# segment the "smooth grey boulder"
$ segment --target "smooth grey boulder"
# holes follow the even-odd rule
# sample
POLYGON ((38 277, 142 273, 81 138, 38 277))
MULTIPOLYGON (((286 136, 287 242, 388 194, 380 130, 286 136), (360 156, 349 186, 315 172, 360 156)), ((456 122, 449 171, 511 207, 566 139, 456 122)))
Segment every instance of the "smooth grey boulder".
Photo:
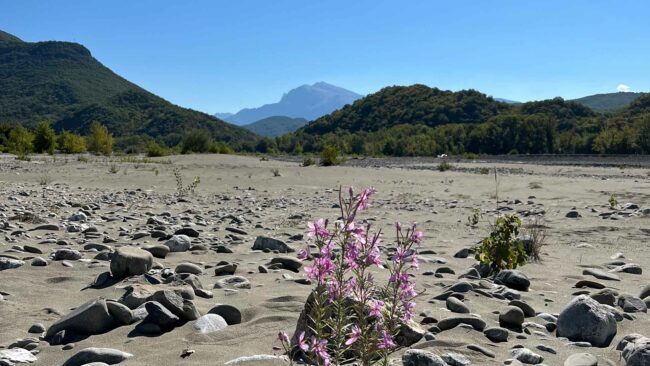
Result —
POLYGON ((484 335, 491 341, 496 343, 505 342, 507 341, 509 336, 509 332, 507 329, 498 327, 492 327, 484 330, 484 335))
POLYGON ((544 359, 542 356, 535 353, 529 349, 525 348, 516 348, 511 351, 512 356, 517 360, 525 364, 529 364, 536 365, 541 363, 544 359))
POLYGON ((574 342, 589 342, 592 346, 599 347, 607 347, 611 342, 617 332, 617 324, 614 316, 607 306, 599 303, 590 297, 585 295, 581 295, 571 300, 560 314, 557 323, 557 337, 565 337, 574 342))
POLYGON ((25 263, 24 261, 10 258, 2 257, 0 257, 0 271, 1 271, 9 269, 13 269, 18 268, 24 265, 25 263))
POLYGON ((451 296, 447 298, 446 303, 446 308, 455 313, 469 313, 470 311, 468 307, 462 301, 455 297, 451 296))
POLYGON ((203 273, 203 271, 201 267, 195 264, 191 263, 181 263, 177 265, 175 269, 175 273, 181 274, 182 273, 186 273, 190 274, 199 275, 203 273))
POLYGON ((202 334, 207 334, 223 330, 229 325, 221 316, 216 314, 209 313, 202 316, 197 319, 193 326, 196 331, 202 334))
POLYGON ((143 247, 142 249, 151 253, 154 257, 164 259, 170 251, 170 247, 162 244, 157 244, 153 245, 148 245, 143 247))
POLYGON ((118 364, 134 356, 128 353, 113 349, 107 348, 98 348, 92 347, 81 350, 67 360, 62 366, 81 366, 95 362, 102 362, 109 365, 118 364))
POLYGON ((242 315, 240 310, 234 306, 226 304, 218 304, 209 310, 208 313, 215 314, 219 315, 226 321, 228 325, 233 325, 242 323, 242 315))
POLYGON ((123 278, 135 275, 139 275, 147 273, 151 268, 153 264, 153 257, 151 253, 136 247, 125 246, 118 248, 112 256, 110 266, 112 276, 116 278, 123 278))
POLYGON ((439 329, 443 330, 448 330, 456 327, 461 324, 467 324, 473 327, 475 330, 482 331, 485 329, 486 325, 485 321, 479 318, 474 317, 470 316, 457 316, 440 320, 437 325, 439 329))
POLYGON ((524 321, 525 317, 523 311, 519 307, 513 306, 509 306, 506 310, 499 315, 499 320, 502 326, 520 328, 524 321))
POLYGON ((517 270, 501 270, 496 276, 494 280, 495 283, 500 284, 512 289, 520 291, 528 291, 530 286, 530 282, 528 278, 524 273, 517 270))
POLYGON ((57 333, 63 330, 69 330, 78 334, 89 335, 100 334, 110 330, 115 326, 115 322, 113 318, 110 314, 107 307, 106 300, 99 298, 100 299, 91 300, 75 309, 51 325, 47 330, 45 337, 47 339, 51 338, 57 333))
POLYGON ((0 362, 7 360, 7 365, 13 365, 14 362, 19 363, 32 363, 37 361, 37 358, 29 351, 22 348, 13 348, 4 350, 0 349, 0 362))
POLYGON ((170 252, 184 252, 189 250, 191 246, 191 238, 185 235, 174 235, 163 244, 170 249, 170 252))
POLYGON ((576 353, 578 354, 573 354, 566 359, 563 366, 598 366, 598 359, 590 353, 576 353))
POLYGON ((169 327, 174 325, 178 323, 180 319, 168 309, 164 306, 158 302, 154 301, 150 301, 145 304, 145 308, 148 314, 144 321, 155 324, 161 327, 169 327))
POLYGON ((268 237, 262 236, 258 236, 255 241, 252 250, 264 250, 277 251, 283 253, 295 252, 295 249, 294 249, 288 245, 283 241, 276 239, 268 237))
POLYGON ((106 301, 107 308, 109 313, 113 318, 119 325, 126 325, 130 324, 133 320, 133 314, 131 310, 126 306, 118 302, 112 301, 106 301))
POLYGON ((626 313, 647 312, 647 307, 645 303, 642 299, 635 297, 631 295, 623 294, 618 299, 618 306, 622 308, 626 313))
POLYGON ((627 366, 650 366, 650 338, 637 334, 631 334, 625 336, 619 343, 616 349, 622 352, 623 359, 625 360, 627 366))
POLYGON ((447 366, 447 365, 440 356, 428 351, 419 349, 412 349, 405 352, 402 356, 402 365, 405 366, 447 366))

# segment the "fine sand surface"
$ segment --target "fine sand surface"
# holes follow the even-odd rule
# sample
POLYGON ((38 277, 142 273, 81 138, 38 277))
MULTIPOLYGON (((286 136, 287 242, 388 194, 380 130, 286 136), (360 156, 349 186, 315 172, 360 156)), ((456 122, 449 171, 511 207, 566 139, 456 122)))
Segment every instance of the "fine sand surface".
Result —
MULTIPOLYGON (((202 315, 218 303, 235 305, 242 313, 244 322, 207 335, 195 333, 192 322, 158 336, 133 335, 135 323, 77 341, 69 351, 41 340, 35 365, 59 365, 85 347, 109 347, 135 355, 123 365, 219 365, 238 357, 272 353, 278 330, 292 331, 311 286, 294 282, 304 274, 283 270, 258 271, 259 266, 280 255, 250 250, 258 234, 280 239, 297 249, 307 246, 304 240, 288 240, 292 236, 305 233, 307 220, 322 217, 335 219, 338 186, 360 188, 372 186, 378 190, 370 210, 362 215, 377 228, 382 228, 388 244, 393 222, 416 222, 426 235, 421 249, 436 253, 424 255, 416 280, 418 288, 427 290, 418 301, 416 315, 425 311, 438 320, 457 315, 446 309, 445 301, 431 300, 474 264, 474 258, 453 258, 456 251, 473 245, 488 234, 488 221, 495 219, 495 176, 481 173, 479 168, 493 168, 495 163, 454 163, 458 171, 388 167, 300 167, 297 163, 227 155, 197 155, 166 157, 138 163, 92 157, 86 163, 73 156, 36 156, 29 162, 16 161, 13 156, 0 155, 0 220, 10 224, 0 234, 0 254, 26 260, 22 267, 0 271, 0 346, 6 347, 17 339, 36 335, 26 332, 35 322, 48 326, 60 317, 43 309, 52 308, 63 314, 93 298, 117 299, 125 292, 120 283, 100 289, 85 288, 97 275, 108 270, 109 261, 92 261, 97 253, 83 250, 83 246, 110 237, 117 241, 110 246, 130 245, 143 246, 159 242, 148 235, 133 241, 132 234, 152 229, 145 224, 152 215, 166 220, 168 235, 187 224, 201 232, 192 244, 203 244, 207 250, 171 253, 164 259, 154 259, 164 267, 174 269, 178 263, 191 262, 206 268, 200 278, 203 288, 213 292, 214 298, 195 297, 194 304, 202 315), (211 268, 221 261, 239 264, 236 273, 250 280, 251 288, 228 291, 212 287, 218 279, 211 268), (66 232, 70 217, 81 209, 76 205, 98 204, 86 224, 97 228, 100 236, 87 238, 82 233, 66 232), (173 195, 177 189, 172 169, 179 168, 187 185, 197 175, 202 179, 195 193, 180 203, 173 195), (81 251, 84 260, 68 261, 72 268, 50 258, 49 253, 62 247, 55 241, 64 239, 70 248, 81 251), (57 231, 27 231, 38 224, 18 220, 14 216, 27 211, 61 228, 57 231), (476 229, 466 225, 473 208, 481 208, 485 215, 476 229), (455 273, 436 277, 422 273, 449 266, 455 273), (30 266, 30 257, 39 256, 49 261, 46 267, 30 266), (26 244, 41 249, 43 255, 20 251, 26 244), (233 253, 219 253, 209 248, 224 244, 233 253), (226 227, 236 227, 247 232, 233 237, 226 227), (181 358, 184 349, 196 351, 188 357, 181 358), (275 177, 271 169, 278 169, 280 176, 275 177), (111 165, 120 171, 110 173, 111 165)), ((544 212, 537 221, 545 227, 547 245, 543 250, 543 261, 520 268, 531 280, 530 290, 520 297, 537 311, 557 315, 579 290, 573 286, 581 279, 596 280, 620 292, 638 296, 641 289, 650 283, 650 216, 643 215, 641 210, 650 206, 650 178, 645 169, 499 163, 498 183, 499 206, 512 208, 512 212, 544 212), (618 251, 624 254, 623 262, 639 264, 643 274, 616 273, 622 281, 603 281, 582 274, 585 268, 611 269, 607 266, 618 251), (639 205, 639 210, 623 210, 604 220, 598 213, 609 212, 609 195, 614 192, 621 206, 629 202, 639 205), (577 209, 582 218, 565 218, 570 210, 577 209)), ((492 343, 482 333, 461 327, 435 334, 435 340, 418 342, 413 348, 424 348, 439 354, 451 351, 465 355, 476 365, 502 365, 515 345, 521 345, 543 356, 545 365, 560 365, 573 353, 588 352, 598 357, 600 365, 623 365, 615 346, 624 335, 637 332, 650 337, 650 315, 637 313, 619 323, 616 339, 606 348, 571 346, 542 327, 547 322, 537 317, 525 318, 531 324, 521 333, 511 332, 508 343, 492 343), (492 359, 465 347, 469 344, 480 345, 497 355, 492 359), (556 350, 556 354, 537 349, 540 344, 556 350)), ((508 302, 469 292, 464 303, 491 326, 498 326, 498 312, 506 308, 508 302)), ((253 364, 283 364, 279 360, 253 364)), ((404 351, 400 350, 393 356, 397 362, 404 351)))

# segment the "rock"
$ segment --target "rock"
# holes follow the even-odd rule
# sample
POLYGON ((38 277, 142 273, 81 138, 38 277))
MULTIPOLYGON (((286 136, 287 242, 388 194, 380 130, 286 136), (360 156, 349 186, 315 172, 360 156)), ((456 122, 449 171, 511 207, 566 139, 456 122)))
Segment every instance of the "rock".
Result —
POLYGON ((86 220, 88 219, 86 214, 82 212, 80 212, 73 214, 69 219, 69 221, 84 222, 88 221, 86 220))
POLYGON ((29 329, 28 331, 29 333, 40 334, 44 333, 45 331, 46 330, 44 325, 39 323, 35 324, 33 324, 29 329))
POLYGON ((174 235, 184 235, 193 238, 198 238, 200 234, 198 231, 192 228, 188 227, 184 227, 180 229, 176 231, 175 231, 174 235))
POLYGON ((582 217, 578 211, 574 210, 570 211, 564 216, 567 218, 578 218, 582 217))
POLYGON ((8 365, 13 365, 13 363, 32 363, 37 361, 37 358, 29 351, 22 348, 13 348, 5 350, 0 349, 0 364, 5 360, 9 361, 8 365))
POLYGON ((564 366, 598 366, 598 361, 596 357, 591 354, 587 353, 576 353, 578 354, 573 354, 567 358, 565 362, 564 361, 564 366))
POLYGON ((519 271, 515 270, 502 270, 496 275, 495 279, 495 283, 500 284, 512 289, 520 291, 528 291, 530 284, 528 277, 523 273, 519 271))
POLYGON ((596 278, 603 280, 616 281, 620 281, 620 279, 617 275, 610 273, 597 269, 592 268, 588 268, 583 271, 583 275, 590 275, 596 278))
POLYGON ((163 328, 167 328, 172 326, 179 322, 179 317, 174 314, 168 309, 164 306, 158 302, 154 301, 150 301, 145 304, 145 308, 148 314, 144 321, 158 325, 163 328))
POLYGON ((611 272, 619 272, 631 274, 641 275, 642 273, 642 269, 639 265, 635 264, 625 264, 620 266, 619 266, 611 270, 611 272))
POLYGON ((544 359, 543 357, 526 348, 516 348, 511 351, 512 356, 517 360, 525 364, 534 364, 532 365, 540 364, 544 359))
POLYGON ((191 238, 185 235, 174 235, 168 240, 163 244, 169 248, 170 252, 184 252, 189 250, 191 246, 191 238))
POLYGON ((536 316, 536 313, 534 309, 527 303, 521 300, 511 300, 508 305, 513 306, 515 306, 519 308, 523 311, 525 317, 532 317, 536 316))
POLYGON ((466 347, 470 350, 472 350, 481 353, 486 356, 491 358, 495 358, 496 354, 493 352, 489 350, 484 347, 474 344, 470 344, 466 347))
POLYGON ((233 275, 236 271, 237 267, 237 264, 231 264, 226 264, 217 266, 214 268, 215 276, 233 275))
POLYGON ((284 269, 290 270, 295 272, 299 272, 299 270, 302 266, 302 262, 299 260, 295 258, 291 257, 275 257, 277 258, 272 258, 270 262, 266 265, 281 264, 284 269))
POLYGON ((92 347, 81 350, 67 360, 62 366, 83 366, 95 362, 104 363, 110 365, 121 363, 121 362, 133 357, 133 355, 128 353, 113 349, 107 348, 98 348, 92 347))
POLYGON ((241 311, 234 306, 225 304, 218 304, 208 311, 208 313, 215 314, 219 315, 225 320, 228 325, 240 324, 242 320, 242 316, 241 311))
POLYGON ((447 366, 447 365, 440 356, 428 351, 419 349, 411 349, 402 354, 402 365, 405 366, 447 366))
POLYGON ((462 258, 460 259, 467 258, 469 255, 469 249, 467 248, 462 248, 454 254, 454 258, 462 258))
POLYGON ((594 347, 607 347, 611 342, 617 331, 617 324, 614 315, 603 305, 585 295, 580 295, 569 302, 559 316, 557 324, 557 337, 565 337, 574 342, 578 342, 583 341, 591 343, 594 347))
POLYGON ((231 275, 226 277, 219 280, 215 283, 214 288, 221 289, 231 288, 242 289, 251 289, 251 285, 249 280, 247 278, 240 276, 231 275))
POLYGON ((420 325, 412 321, 410 321, 401 324, 398 333, 395 337, 395 343, 402 347, 408 347, 416 343, 421 340, 426 332, 420 325))
POLYGON ((642 289, 640 293, 639 298, 644 299, 647 297, 650 297, 650 284, 648 284, 642 289))
POLYGON ((446 307, 451 311, 457 313, 469 313, 470 311, 468 307, 460 300, 454 297, 448 297, 446 301, 446 307))
POLYGON ((229 325, 220 315, 209 313, 202 316, 197 319, 193 326, 195 330, 203 334, 207 334, 223 330, 229 325))
POLYGON ((101 334, 113 328, 115 324, 114 320, 111 316, 107 309, 106 300, 100 298, 89 301, 75 309, 51 325, 47 330, 45 338, 50 338, 60 331, 65 330, 70 330, 77 334, 88 335, 101 334))
POLYGON ((119 325, 126 325, 130 324, 133 320, 133 315, 130 309, 126 306, 118 302, 112 301, 106 301, 106 305, 109 313, 113 318, 119 325))
POLYGON ((60 248, 62 249, 57 249, 54 253, 53 258, 55 261, 64 260, 77 260, 82 258, 83 256, 79 251, 67 248, 60 248))
POLYGON ((179 263, 175 269, 176 274, 177 273, 187 273, 197 275, 199 275, 203 273, 203 271, 201 267, 195 264, 191 263, 179 263))
POLYGON ((614 306, 616 302, 616 296, 618 296, 617 292, 611 289, 605 289, 601 290, 596 293, 590 295, 591 298, 602 304, 605 304, 610 306, 614 306))
POLYGON ((48 264, 48 262, 44 259, 40 257, 36 257, 32 259, 31 264, 33 266, 40 267, 49 265, 48 264))
POLYGON ((142 249, 151 253, 154 257, 164 259, 170 251, 170 247, 161 244, 159 245, 149 245, 142 248, 142 249))
POLYGON ((468 366, 472 363, 466 357, 460 354, 452 352, 446 352, 448 353, 444 353, 441 357, 448 365, 453 366, 468 366))
POLYGON ((498 343, 507 341, 509 336, 509 332, 507 329, 498 327, 492 327, 484 330, 484 334, 490 341, 498 343))
POLYGON ((486 323, 482 319, 470 316, 457 316, 440 320, 437 325, 441 331, 452 329, 461 324, 467 324, 473 327, 475 330, 482 331, 486 328, 486 323))
POLYGON ((624 294, 619 297, 618 302, 618 306, 622 308, 626 313, 647 312, 647 307, 644 301, 639 298, 629 295, 624 294))
POLYGON ((625 361, 627 366, 646 366, 650 365, 650 339, 639 334, 631 334, 625 336, 619 343, 616 349, 620 351, 622 350, 622 356, 625 361))
POLYGON ((502 326, 509 327, 520 328, 524 321, 525 317, 523 311, 519 307, 513 306, 509 306, 506 310, 499 315, 499 321, 502 326))
POLYGON ((42 225, 39 225, 29 230, 32 231, 37 231, 41 230, 46 231, 58 231, 59 229, 59 227, 57 225, 53 224, 46 224, 42 225))
POLYGON ((152 268, 153 262, 153 257, 151 253, 135 247, 124 246, 117 249, 111 259, 110 268, 112 276, 116 278, 123 278, 135 275, 139 275, 147 273, 152 268))
POLYGON ((170 310, 170 311, 181 319, 187 321, 192 320, 196 320, 200 315, 190 300, 183 299, 182 296, 171 290, 159 290, 152 295, 150 299, 153 301, 161 303, 164 307, 170 310))
POLYGON ((3 257, 0 257, 0 271, 11 269, 19 268, 25 264, 25 262, 21 260, 3 257))
POLYGON ((284 242, 280 240, 268 237, 262 236, 258 236, 255 241, 252 250, 266 250, 277 251, 283 253, 295 252, 295 250, 284 242))

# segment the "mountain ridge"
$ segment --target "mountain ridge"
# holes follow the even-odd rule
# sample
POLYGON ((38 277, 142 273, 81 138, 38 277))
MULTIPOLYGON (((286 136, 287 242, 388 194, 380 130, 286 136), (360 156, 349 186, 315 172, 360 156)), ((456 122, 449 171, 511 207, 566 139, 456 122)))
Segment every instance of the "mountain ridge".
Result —
POLYGON ((245 108, 236 113, 231 116, 225 118, 226 121, 239 125, 250 124, 265 118, 276 116, 284 116, 292 118, 303 118, 309 120, 315 119, 332 112, 363 97, 362 95, 353 92, 346 89, 323 82, 318 82, 311 85, 305 84, 284 93, 279 102, 266 104, 256 108, 245 108))
POLYGON ((207 114, 177 106, 125 79, 96 60, 87 48, 77 43, 57 41, 33 42, 16 41, 17 37, 4 32, 0 36, 0 44, 0 83, 4 86, 0 90, 0 122, 32 126, 43 120, 49 121, 56 130, 66 130, 83 133, 94 119, 105 124, 111 133, 118 138, 135 135, 156 139, 171 147, 177 144, 189 129, 200 129, 208 131, 214 139, 238 146, 244 143, 253 144, 257 137, 250 131, 227 123, 207 114))

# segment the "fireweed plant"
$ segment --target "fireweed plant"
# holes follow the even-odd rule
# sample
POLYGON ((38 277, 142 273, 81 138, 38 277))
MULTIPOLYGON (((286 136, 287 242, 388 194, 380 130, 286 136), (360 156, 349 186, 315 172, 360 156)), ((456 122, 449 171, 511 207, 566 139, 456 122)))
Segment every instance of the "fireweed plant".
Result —
MULTIPOLYGON (((309 363, 324 366, 342 364, 353 360, 364 366, 381 360, 384 365, 388 365, 388 355, 399 346, 398 337, 401 326, 412 319, 415 305, 414 300, 418 295, 411 280, 411 272, 418 269, 417 251, 424 235, 414 225, 404 229, 398 222, 395 227, 395 246, 391 256, 386 262, 382 261, 380 248, 381 230, 372 232, 370 224, 357 222, 357 214, 368 208, 370 197, 377 192, 372 188, 365 189, 356 195, 351 187, 346 198, 339 189, 341 217, 333 223, 323 219, 307 223, 309 236, 318 250, 313 255, 313 265, 304 268, 305 274, 316 285, 305 306, 309 318, 307 329, 295 334, 291 342, 286 331, 279 332, 278 338, 291 363, 297 355, 309 363), (389 272, 389 280, 383 284, 376 282, 369 269, 374 266, 389 272)), ((305 261, 312 256, 309 248, 299 251, 298 258, 305 261)))

